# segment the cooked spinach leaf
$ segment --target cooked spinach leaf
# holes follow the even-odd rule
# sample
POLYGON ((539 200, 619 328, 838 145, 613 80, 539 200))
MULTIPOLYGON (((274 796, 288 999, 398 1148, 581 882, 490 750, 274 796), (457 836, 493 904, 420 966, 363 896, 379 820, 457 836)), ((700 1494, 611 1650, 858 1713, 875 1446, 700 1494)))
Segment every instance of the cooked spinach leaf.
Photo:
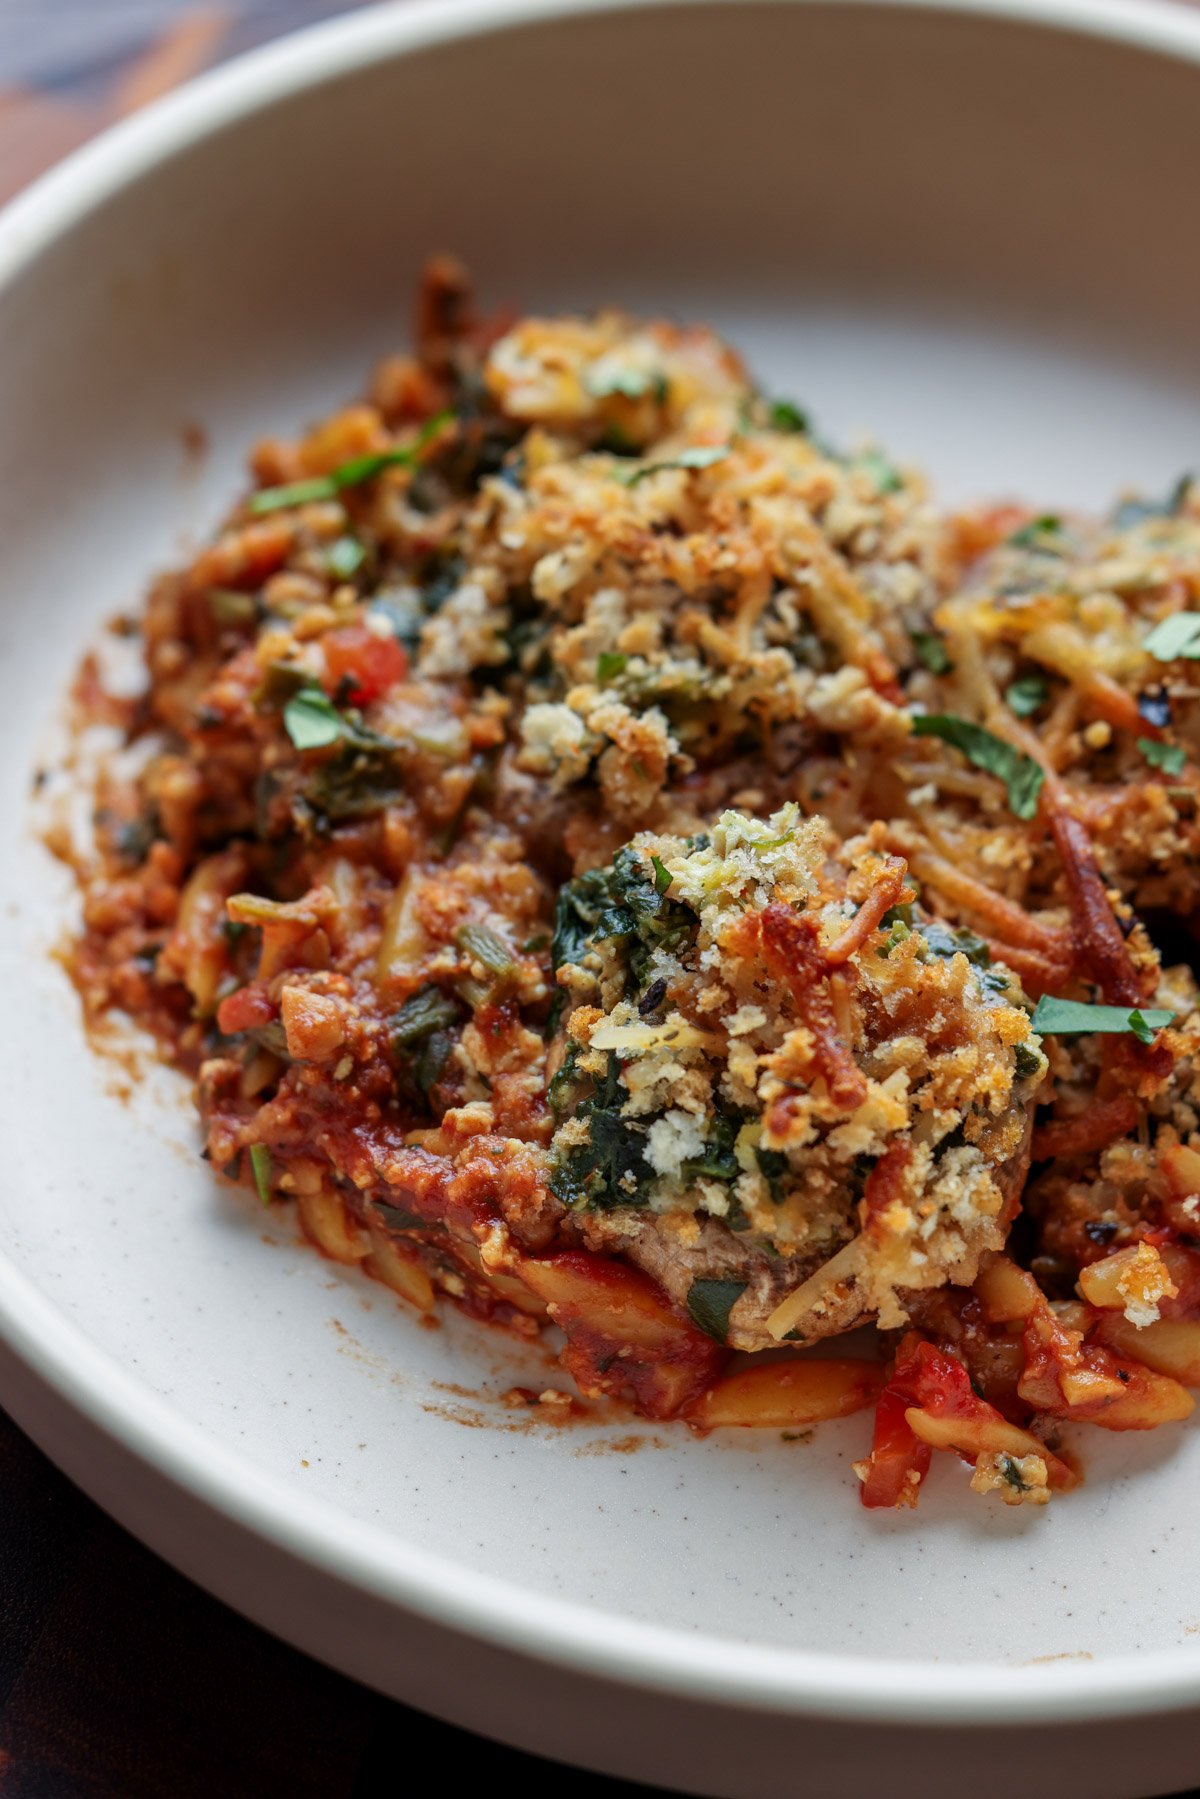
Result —
POLYGON ((745 1291, 748 1283, 732 1279, 699 1279, 692 1282, 687 1297, 687 1309, 693 1320, 704 1333, 720 1344, 727 1343, 729 1320, 733 1307, 745 1291))
POLYGON ((609 1052, 604 1078, 593 1082, 591 1093, 576 1106, 572 1117, 587 1124, 588 1142, 573 1146, 552 1169, 548 1184, 557 1197, 573 1209, 645 1205, 655 1174, 645 1156, 646 1130, 641 1123, 623 1116, 621 1107, 628 1096, 620 1080, 620 1065, 615 1052, 609 1052))

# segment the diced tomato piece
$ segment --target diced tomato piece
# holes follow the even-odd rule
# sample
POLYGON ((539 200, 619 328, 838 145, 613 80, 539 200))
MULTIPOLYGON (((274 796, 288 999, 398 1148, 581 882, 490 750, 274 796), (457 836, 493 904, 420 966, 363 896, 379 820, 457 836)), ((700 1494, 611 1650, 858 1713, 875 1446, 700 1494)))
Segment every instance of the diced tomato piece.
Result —
POLYGON ((932 1449, 918 1438, 907 1422, 905 1414, 911 1402, 891 1388, 885 1388, 877 1403, 872 1448, 860 1494, 862 1504, 869 1508, 895 1508, 915 1505, 920 1486, 931 1465, 932 1449))
POLYGON ((236 991, 223 1000, 216 1011, 217 1027, 226 1036, 264 1027, 277 1016, 277 1008, 268 997, 264 987, 259 984, 251 984, 236 991))
POLYGON ((966 1367, 952 1355, 910 1332, 900 1342, 893 1372, 877 1403, 874 1441, 860 1497, 865 1507, 915 1506, 920 1486, 930 1466, 932 1450, 911 1428, 905 1416, 909 1408, 919 1408, 941 1418, 1000 1418, 1000 1414, 974 1392, 966 1367))
POLYGON ((352 625, 327 633, 322 640, 326 674, 325 685, 332 698, 356 705, 366 705, 380 698, 392 686, 405 679, 408 671, 408 659, 404 647, 392 636, 380 637, 363 625, 352 625))

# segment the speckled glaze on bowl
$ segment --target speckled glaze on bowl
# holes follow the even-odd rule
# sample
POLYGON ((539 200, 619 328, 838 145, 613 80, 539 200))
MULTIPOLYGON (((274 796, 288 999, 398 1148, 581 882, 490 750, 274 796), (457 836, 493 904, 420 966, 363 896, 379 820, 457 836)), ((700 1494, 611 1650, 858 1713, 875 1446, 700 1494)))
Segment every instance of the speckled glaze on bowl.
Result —
POLYGON ((49 953, 71 915, 70 881, 39 844, 28 795, 77 653, 102 619, 134 602, 147 577, 217 517, 255 435, 294 426, 357 388, 370 361, 403 337, 411 280, 429 248, 452 246, 475 266, 486 298, 539 308, 611 300, 716 320, 746 349, 766 385, 805 401, 835 437, 873 429, 953 496, 1026 494, 1043 504, 1101 503, 1126 482, 1159 489, 1200 455, 1195 186, 1200 164, 1200 16, 1147 1, 1012 0, 972 6, 802 1, 413 3, 344 18, 232 66, 128 123, 48 177, 0 220, 0 651, 3 655, 0 1080, 7 1171, 0 1192, 0 1399, 77 1481, 183 1570, 282 1635, 386 1691, 495 1736, 632 1777, 724 1796, 958 1792, 1127 1798, 1200 1780, 1200 1567, 1193 1546, 1200 1429, 1088 1444, 1088 1486, 1033 1517, 975 1501, 946 1462, 915 1517, 869 1517, 857 1507, 849 1464, 865 1440, 861 1418, 822 1428, 811 1443, 715 1438, 597 1419, 564 1431, 523 1420, 496 1403, 504 1387, 547 1381, 546 1364, 453 1317, 427 1331, 383 1294, 298 1246, 287 1223, 212 1185, 181 1082, 152 1065, 130 1078, 86 1047, 71 989, 49 953), (185 425, 202 424, 212 448, 201 467, 181 447, 185 425))

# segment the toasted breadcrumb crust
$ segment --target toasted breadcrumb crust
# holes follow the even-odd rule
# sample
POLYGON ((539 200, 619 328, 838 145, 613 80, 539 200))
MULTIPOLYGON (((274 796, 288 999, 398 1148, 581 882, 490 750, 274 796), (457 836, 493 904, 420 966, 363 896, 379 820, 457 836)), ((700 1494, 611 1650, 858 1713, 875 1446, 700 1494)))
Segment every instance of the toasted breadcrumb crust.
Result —
MULTIPOLYGON (((1100 522, 1006 508, 954 516, 877 449, 831 450, 794 405, 769 399, 711 330, 625 316, 483 320, 457 263, 431 262, 419 295, 415 351, 384 363, 364 397, 295 441, 258 445, 250 490, 192 564, 155 582, 140 621, 147 681, 134 701, 113 700, 89 658, 75 688, 83 717, 119 723, 138 757, 112 759, 99 781, 74 971, 87 1014, 128 1013, 194 1078, 210 1163, 296 1209, 322 1251, 371 1272, 424 1312, 442 1295, 525 1336, 561 1326, 566 1364, 585 1393, 625 1393, 649 1416, 701 1415, 730 1353, 808 1344, 874 1320, 890 1361, 871 1459, 858 1465, 866 1504, 913 1504, 934 1446, 973 1463, 972 1489, 1038 1505, 1072 1477, 1042 1442, 1072 1417, 1130 1429, 1184 1414, 1173 1377, 1200 1298, 1200 1012, 1185 949, 1199 903, 1200 489, 1186 482, 1159 502, 1128 499, 1100 522), (1037 1001, 1107 1006, 1116 1024, 1032 1027, 1037 1001)), ((826 1379, 828 1416, 874 1393, 826 1379)))

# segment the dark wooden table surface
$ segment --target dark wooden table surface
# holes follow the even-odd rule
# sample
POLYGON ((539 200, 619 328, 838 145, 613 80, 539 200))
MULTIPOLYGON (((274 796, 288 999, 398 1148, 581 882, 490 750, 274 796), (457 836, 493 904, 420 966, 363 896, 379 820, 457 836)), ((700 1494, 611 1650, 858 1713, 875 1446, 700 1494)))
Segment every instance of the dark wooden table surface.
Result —
MULTIPOLYGON (((468 1735, 373 1694, 261 1632, 170 1569, 91 1504, 0 1412, 0 1794, 5 1799, 314 1799, 388 1799, 409 1784, 404 1768, 438 1766, 466 1785, 473 1775, 515 1786, 530 1799, 562 1794, 565 1769, 468 1735)), ((569 1772, 572 1799, 632 1799, 651 1790, 569 1772)))
MULTIPOLYGON (((564 1770, 428 1719, 344 1679, 258 1630, 167 1567, 91 1504, 0 1412, 0 1799, 382 1799, 409 1786, 408 1769, 438 1766, 459 1786, 477 1777, 517 1786, 528 1799, 563 1791, 564 1770)), ((219 60, 309 21, 352 8, 349 0, 10 0, 0 0, 0 201, 108 123, 219 60)), ((652 1790, 570 1772, 571 1799, 633 1799, 652 1790)))

